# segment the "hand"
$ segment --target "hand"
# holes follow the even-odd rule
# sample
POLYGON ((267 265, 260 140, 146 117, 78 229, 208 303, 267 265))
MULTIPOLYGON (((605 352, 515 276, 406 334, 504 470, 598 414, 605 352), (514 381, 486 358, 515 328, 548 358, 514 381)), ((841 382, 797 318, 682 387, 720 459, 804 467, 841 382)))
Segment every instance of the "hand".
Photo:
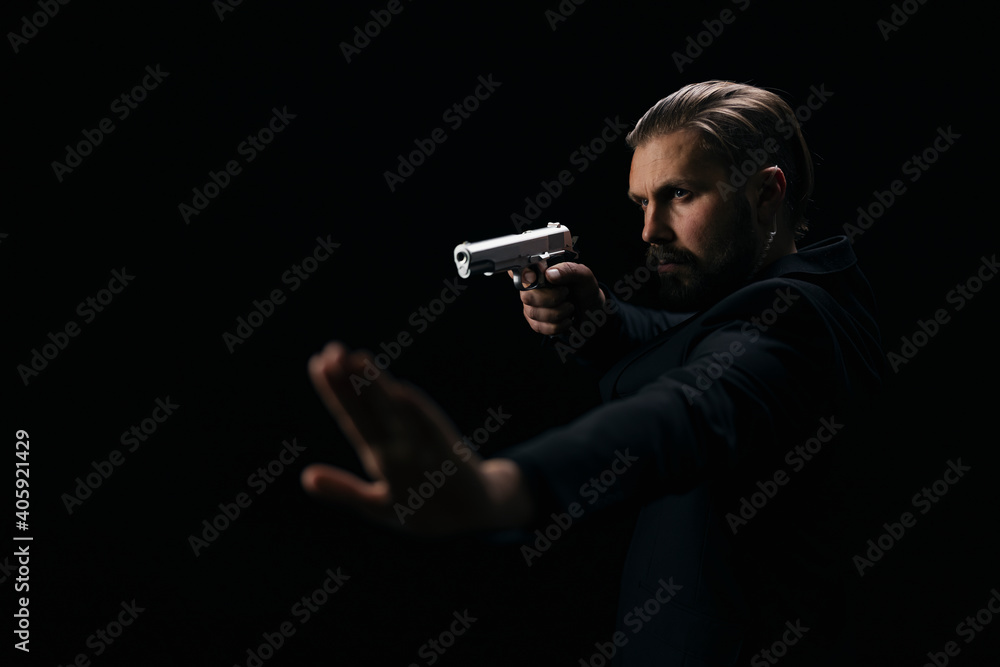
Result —
MULTIPOLYGON (((545 277, 550 286, 520 292, 524 317, 534 331, 547 335, 559 334, 568 330, 577 316, 581 316, 588 311, 603 308, 606 298, 591 270, 586 265, 570 262, 564 262, 547 268, 543 262, 539 268, 545 272, 545 277)), ((522 277, 525 283, 532 283, 536 276, 532 269, 526 269, 522 277)))
POLYGON ((351 353, 340 343, 332 343, 309 361, 308 370, 316 389, 356 451, 366 472, 375 481, 366 481, 345 470, 318 463, 305 468, 301 478, 304 488, 314 495, 350 505, 375 521, 407 530, 437 534, 473 530, 506 529, 526 524, 531 515, 531 501, 515 462, 501 458, 483 461, 462 444, 460 434, 439 407, 417 388, 392 378, 385 370, 367 386, 352 386, 351 377, 364 378, 365 361, 372 358, 365 352, 351 353), (444 471, 444 481, 416 511, 407 504, 411 489, 416 489, 440 471, 444 471))

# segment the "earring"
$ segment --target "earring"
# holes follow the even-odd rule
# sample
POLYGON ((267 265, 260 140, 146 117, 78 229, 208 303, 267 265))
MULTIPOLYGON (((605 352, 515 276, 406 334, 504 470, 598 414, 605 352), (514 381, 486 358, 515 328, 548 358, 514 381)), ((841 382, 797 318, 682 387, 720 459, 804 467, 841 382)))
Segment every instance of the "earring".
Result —
POLYGON ((772 244, 777 231, 776 226, 776 213, 773 220, 772 230, 770 231, 763 250, 761 259, 763 259, 767 254, 772 244))
POLYGON ((764 248, 751 272, 751 275, 756 274, 763 263, 776 235, 777 230, 776 219, 776 213, 773 221, 772 228, 765 243, 764 248))

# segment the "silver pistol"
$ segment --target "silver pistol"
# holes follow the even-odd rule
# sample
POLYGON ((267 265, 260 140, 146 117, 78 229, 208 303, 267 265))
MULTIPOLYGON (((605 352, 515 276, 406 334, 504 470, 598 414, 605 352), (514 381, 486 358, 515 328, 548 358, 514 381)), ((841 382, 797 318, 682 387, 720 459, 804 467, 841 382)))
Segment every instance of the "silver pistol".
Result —
POLYGON ((548 267, 561 262, 577 259, 578 255, 574 250, 570 230, 559 222, 550 222, 545 228, 527 231, 472 243, 465 242, 456 246, 454 250, 454 258, 460 277, 467 278, 474 274, 491 275, 496 272, 513 271, 514 286, 523 291, 545 286, 544 274, 537 265, 544 260, 548 267), (522 272, 530 268, 536 273, 536 281, 525 285, 522 272))

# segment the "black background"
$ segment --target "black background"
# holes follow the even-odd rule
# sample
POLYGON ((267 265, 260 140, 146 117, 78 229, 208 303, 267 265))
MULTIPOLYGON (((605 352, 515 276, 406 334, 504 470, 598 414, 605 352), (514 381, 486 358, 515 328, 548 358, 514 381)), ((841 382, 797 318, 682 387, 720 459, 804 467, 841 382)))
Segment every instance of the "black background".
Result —
MULTIPOLYGON (((917 666, 951 639, 963 647, 955 665, 997 665, 1000 619, 966 645, 954 632, 958 621, 982 608, 999 581, 996 476, 996 284, 990 282, 958 312, 945 296, 996 252, 994 129, 985 122, 991 97, 992 20, 973 6, 927 2, 886 40, 876 24, 894 11, 887 2, 850 10, 836 3, 691 4, 585 2, 553 30, 545 14, 556 1, 534 5, 411 2, 348 63, 339 46, 386 5, 244 2, 221 17, 211 3, 69 3, 16 52, 4 41, 6 206, 0 240, 5 299, 5 447, 13 453, 18 428, 31 438, 31 656, 38 665, 68 664, 82 652, 96 664, 243 665, 264 634, 291 620, 297 631, 267 664, 427 665, 417 651, 464 609, 478 619, 437 665, 574 665, 610 637, 630 517, 614 510, 569 532, 529 568, 515 545, 497 546, 469 538, 425 541, 380 528, 304 495, 297 474, 310 461, 361 468, 308 382, 305 361, 331 339, 374 350, 408 330, 414 339, 390 369, 428 390, 465 434, 483 425, 490 407, 513 415, 483 448, 488 455, 570 419, 598 401, 584 374, 544 352, 522 318, 516 293, 504 277, 478 278, 421 334, 408 318, 455 279, 454 244, 515 232, 511 217, 566 168, 575 179, 535 222, 560 220, 572 228, 584 261, 607 283, 642 264, 641 219, 625 195, 630 154, 622 135, 582 173, 569 161, 572 152, 599 135, 608 117, 632 124, 657 100, 689 82, 719 77, 778 90, 796 108, 820 85, 834 94, 802 124, 817 164, 810 242, 836 235, 897 178, 908 188, 853 244, 878 297, 886 352, 942 307, 952 318, 909 363, 887 378, 885 396, 866 419, 845 427, 856 453, 846 481, 857 554, 957 457, 973 469, 860 580, 857 614, 868 663, 917 666), (121 445, 119 438, 167 396, 181 407, 70 515, 62 497, 121 445), (276 287, 288 299, 232 354, 221 337, 276 287), (242 172, 187 225, 177 209, 231 159, 241 159, 242 172), (449 137, 393 192, 383 174, 439 126, 449 137), (197 557, 187 541, 242 491, 253 503, 197 557), (51 166, 107 116, 116 128, 60 183, 51 166), (26 385, 17 369, 72 319, 82 331, 26 385), (323 583, 327 568, 340 569, 351 579, 304 625, 289 610, 323 583), (284 107, 296 117, 252 163, 243 162, 236 147, 284 107), (671 57, 726 7, 737 16, 681 73, 671 57), (86 641, 132 599, 146 611, 99 657, 86 641), (307 450, 258 496, 246 480, 293 438, 307 450), (124 267, 136 277, 91 323, 83 324, 76 305, 106 287, 112 271, 124 267), (319 235, 341 245, 294 293, 281 280, 282 273, 311 253, 319 235), (913 183, 901 166, 950 126, 961 138, 913 183), (502 85, 456 130, 441 115, 490 75, 502 85), (124 121, 109 106, 157 65, 169 74, 124 121)), ((7 2, 0 20, 6 36, 39 6, 7 2)), ((4 569, 5 609, 14 609, 14 572, 4 569)))

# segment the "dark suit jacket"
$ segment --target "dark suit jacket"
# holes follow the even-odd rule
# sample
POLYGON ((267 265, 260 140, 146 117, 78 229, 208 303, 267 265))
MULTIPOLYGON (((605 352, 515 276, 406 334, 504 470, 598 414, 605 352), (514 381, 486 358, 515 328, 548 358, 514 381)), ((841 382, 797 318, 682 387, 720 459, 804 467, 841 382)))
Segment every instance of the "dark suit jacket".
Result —
POLYGON ((587 512, 629 499, 642 505, 622 575, 615 659, 622 665, 698 666, 771 663, 763 651, 789 665, 800 659, 814 665, 846 659, 849 641, 842 598, 850 564, 836 544, 838 480, 830 478, 841 429, 848 430, 856 408, 878 389, 883 361, 872 293, 847 239, 839 237, 810 245, 767 266, 752 281, 704 311, 689 316, 617 303, 617 313, 590 335, 578 355, 605 372, 601 385, 604 404, 564 427, 553 429, 502 454, 520 464, 536 501, 538 526, 551 524, 551 512, 587 512))

